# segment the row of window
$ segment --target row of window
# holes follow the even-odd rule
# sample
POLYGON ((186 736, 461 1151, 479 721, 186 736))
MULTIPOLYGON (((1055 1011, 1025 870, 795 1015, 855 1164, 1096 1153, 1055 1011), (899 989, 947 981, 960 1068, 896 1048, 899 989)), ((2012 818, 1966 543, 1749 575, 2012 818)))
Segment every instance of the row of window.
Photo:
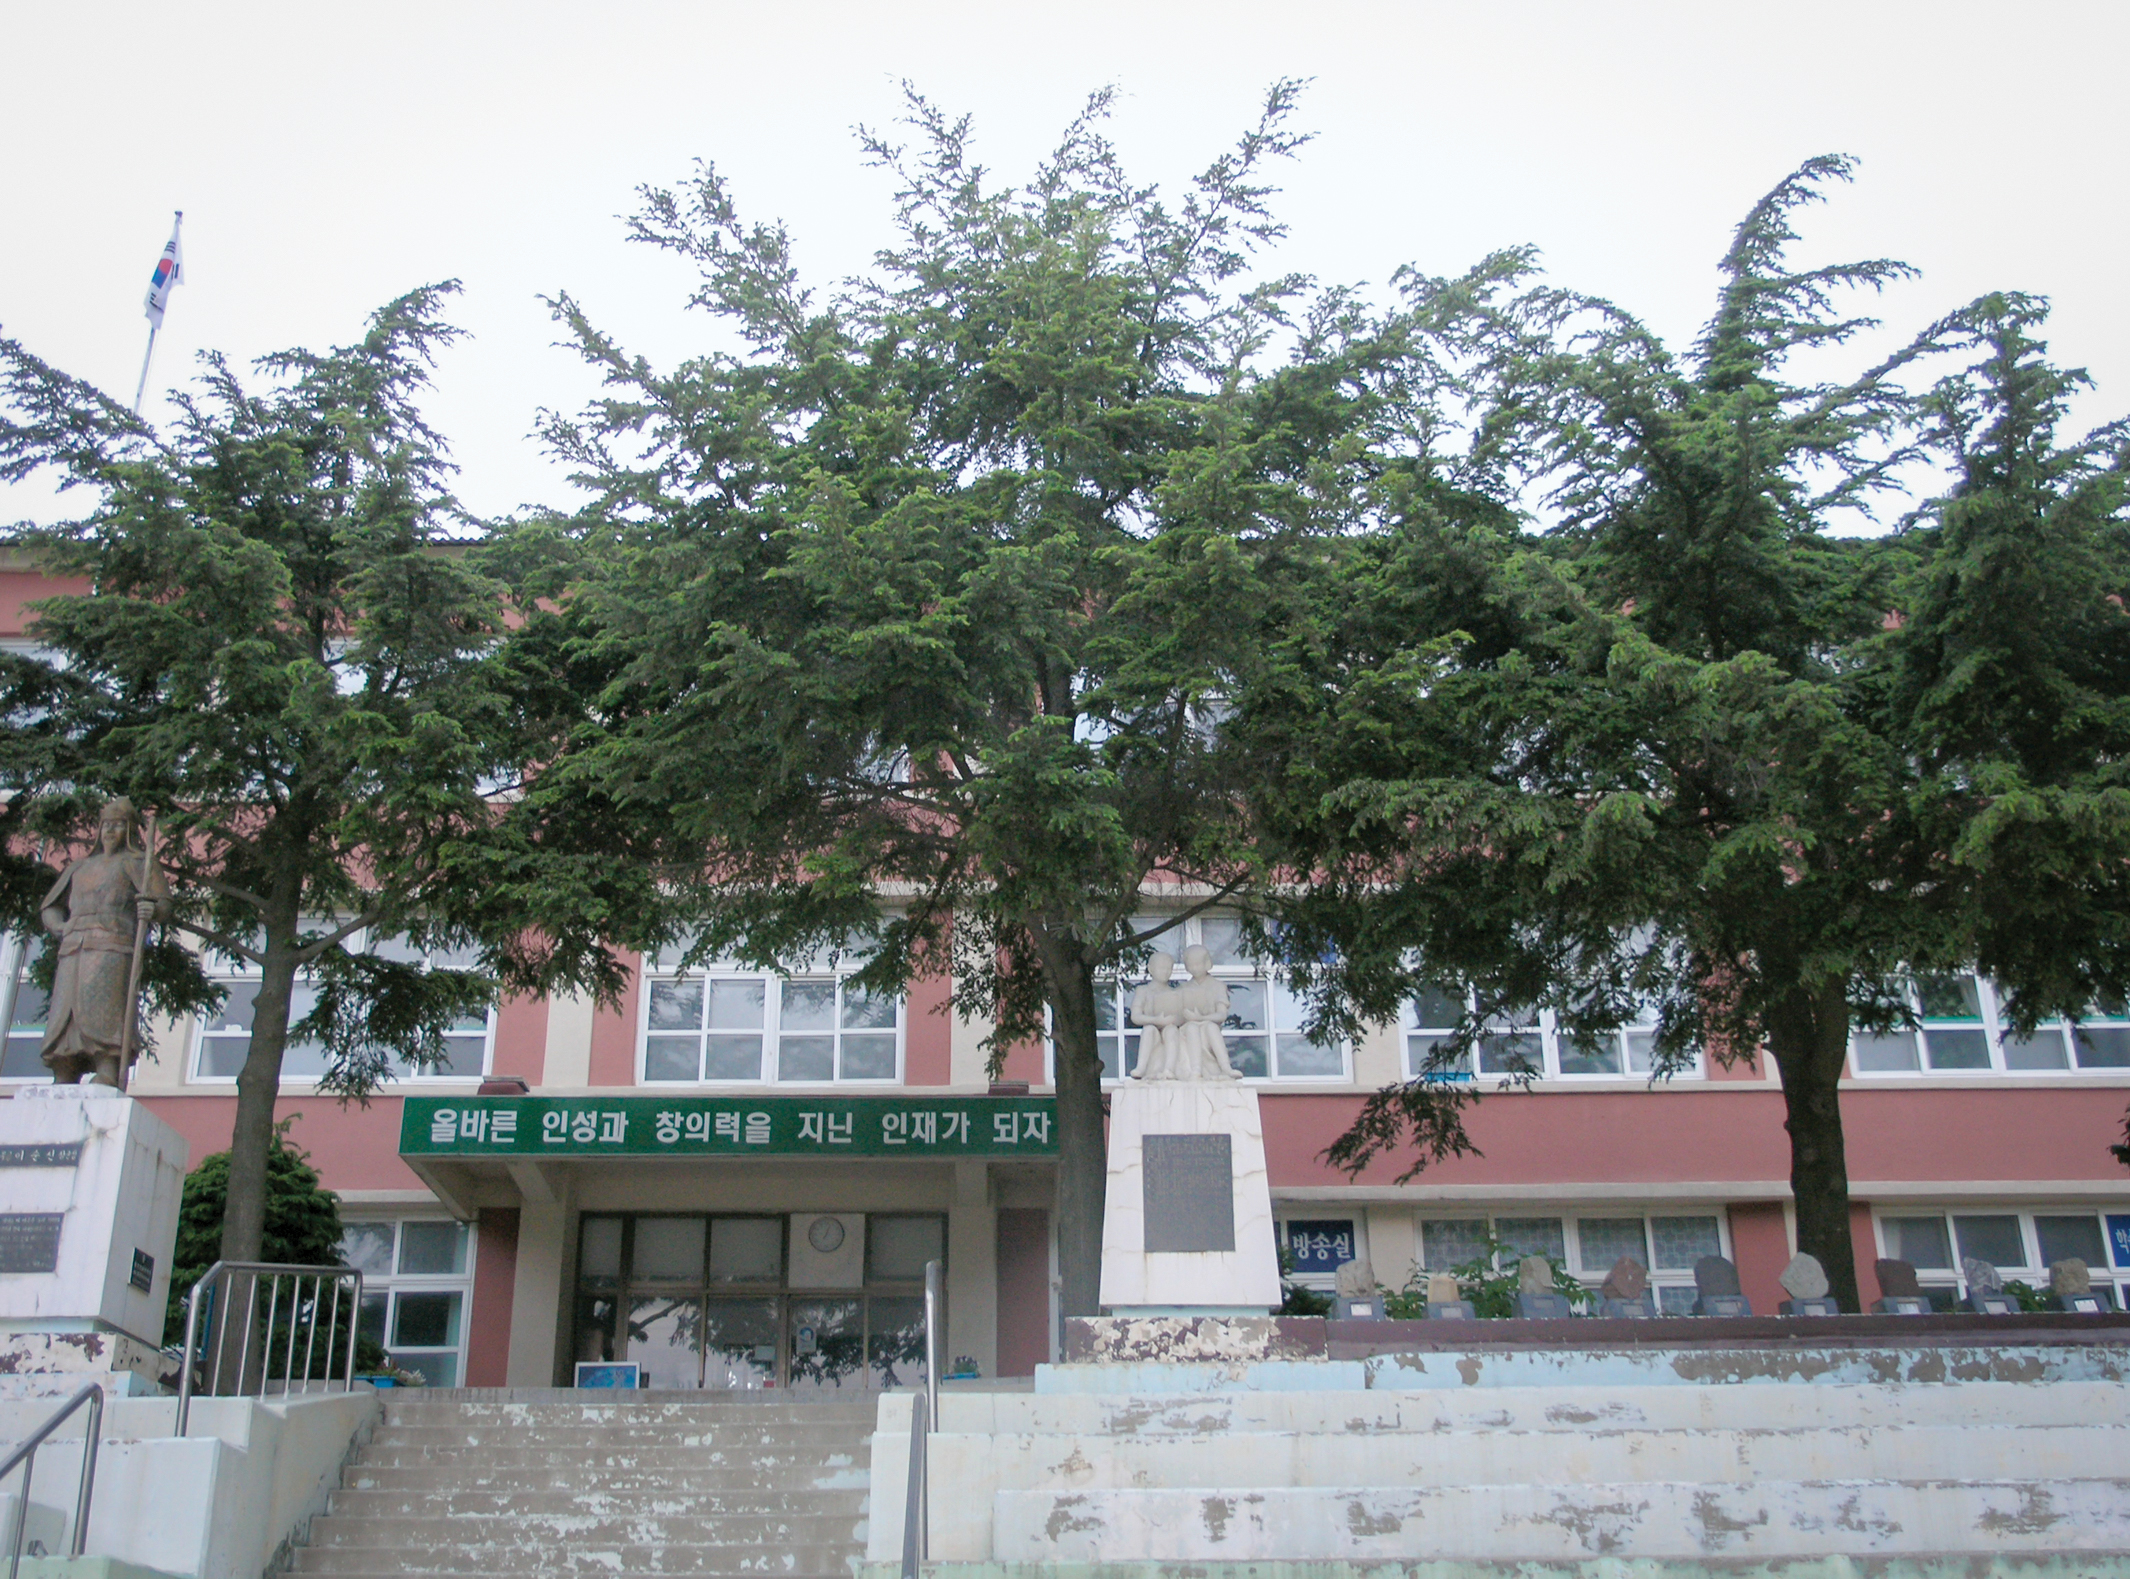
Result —
MULTIPOLYGON (((1723 1214, 1705 1210, 1656 1215, 1621 1213, 1588 1216, 1480 1214, 1420 1218, 1417 1223, 1420 1272, 1449 1271, 1481 1260, 1500 1271, 1512 1268, 1523 1256, 1544 1255, 1564 1264, 1582 1281, 1595 1289, 1621 1257, 1631 1257, 1645 1266, 1662 1311, 1686 1315, 1697 1298, 1692 1267, 1702 1256, 1730 1254, 1723 1214)), ((1279 1225, 1291 1268, 1302 1282, 1329 1288, 1339 1263, 1362 1257, 1356 1220, 1291 1218, 1279 1225)))
MULTIPOLYGON (((1643 1263, 1664 1312, 1686 1314, 1695 1302, 1693 1267, 1703 1255, 1731 1255, 1725 1217, 1718 1211, 1663 1214, 1551 1215, 1468 1215, 1417 1220, 1420 1270, 1445 1271, 1483 1261, 1504 1271, 1525 1255, 1548 1255, 1594 1288, 1623 1255, 1643 1263)), ((2004 1277, 2046 1292, 2051 1264, 2074 1258, 2087 1264, 2096 1291, 2119 1308, 2130 1308, 2130 1214, 2068 1208, 2053 1210, 1889 1211, 1876 1216, 1877 1254, 1910 1262, 1933 1303, 1948 1309, 1968 1293, 1961 1262, 1973 1258, 1990 1263, 2004 1277)), ((1367 1257, 1357 1218, 1291 1217, 1278 1225, 1289 1266, 1300 1282, 1328 1289, 1340 1264, 1367 1257)))
MULTIPOLYGON (((683 973, 655 959, 647 969, 638 1030, 639 1082, 650 1085, 805 1083, 896 1085, 904 1081, 904 1000, 860 991, 830 959, 817 972, 790 976, 712 967, 683 973)), ((1923 979, 1909 986, 1919 1029, 1853 1037, 1851 1068, 1858 1079, 1930 1073, 2033 1075, 2130 1069, 2130 1012, 2105 1004, 2078 1025, 2051 1021, 2024 1038, 2010 1031, 1994 984, 1969 975, 1923 979)), ((1550 1011, 1501 1015, 1447 1068, 1435 1061, 1461 1014, 1454 999, 1426 991, 1409 1006, 1401 1035, 1406 1076, 1455 1080, 1528 1074, 1544 1080, 1648 1080, 1655 1024, 1642 1023, 1587 1041, 1568 1037, 1550 1011)), ((1241 951, 1239 923, 1207 917, 1174 928, 1170 949, 1205 946, 1230 999, 1225 1029, 1231 1063, 1248 1080, 1344 1083, 1352 1079, 1350 1049, 1306 1035, 1304 1005, 1276 976, 1262 975, 1241 951)), ((235 1080, 248 1053, 257 973, 232 969, 218 978, 228 994, 221 1008, 201 1022, 190 1048, 188 1078, 209 1083, 235 1080)), ((0 1079, 39 1079, 47 1073, 38 1058, 48 1007, 12 944, 8 947, 17 993, 0 1060, 0 1079)), ((1140 1038, 1128 1009, 1141 980, 1115 980, 1097 989, 1097 1033, 1105 1080, 1117 1080, 1137 1063, 1140 1038)), ((451 1027, 442 1065, 420 1070, 399 1066, 396 1079, 478 1080, 489 1068, 494 1038, 493 1013, 451 1027)), ((299 1040, 286 1048, 282 1071, 291 1084, 315 1080, 326 1069, 323 1045, 299 1040)), ((383 956, 467 969, 472 958, 440 951, 419 957, 396 939, 370 943, 383 956)), ((316 987, 299 980, 290 1015, 297 1022, 315 1006, 316 987)), ((1698 1053, 1679 1077, 1705 1075, 1698 1053)), ((1158 918, 1138 917, 1134 925, 1148 929, 1158 918)))
POLYGON ((1948 1307, 1968 1293, 1962 1264, 1971 1258, 1991 1264, 2005 1280, 2024 1281, 2037 1290, 2047 1291, 2051 1264, 2074 1258, 2087 1264, 2095 1290, 2119 1308, 2130 1308, 2130 1215, 2084 1210, 1914 1212, 1888 1213, 1877 1218, 1880 1253, 1909 1262, 1917 1269, 1919 1282, 1938 1305, 1948 1307))

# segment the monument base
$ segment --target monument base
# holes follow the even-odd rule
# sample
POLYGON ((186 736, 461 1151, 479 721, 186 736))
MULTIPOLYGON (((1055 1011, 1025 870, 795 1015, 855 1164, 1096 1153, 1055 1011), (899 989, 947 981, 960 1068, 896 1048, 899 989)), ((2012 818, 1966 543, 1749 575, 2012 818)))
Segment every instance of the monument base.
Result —
POLYGON ((1113 1313, 1262 1317, 1282 1302, 1258 1094, 1234 1081, 1127 1083, 1112 1093, 1100 1299, 1113 1313))
MULTIPOLYGON (((188 1146, 180 1135, 141 1104, 106 1086, 28 1086, 0 1106, 0 1333, 70 1339, 127 1336, 152 1353, 161 1343, 188 1146)), ((28 1369, 17 1355, 14 1372, 28 1369)))
POLYGON ((0 1331, 0 1399, 68 1397, 87 1384, 99 1384, 111 1397, 159 1396, 166 1370, 175 1386, 176 1364, 158 1351, 120 1332, 104 1331, 0 1331))

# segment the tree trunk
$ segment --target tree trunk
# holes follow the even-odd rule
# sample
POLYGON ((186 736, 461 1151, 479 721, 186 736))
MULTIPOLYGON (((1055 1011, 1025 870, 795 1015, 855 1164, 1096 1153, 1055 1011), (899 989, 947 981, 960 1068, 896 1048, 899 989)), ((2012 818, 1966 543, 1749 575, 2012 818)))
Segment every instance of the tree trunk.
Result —
POLYGON ((286 1044, 294 980, 298 969, 293 915, 282 925, 268 924, 266 955, 254 1004, 249 1050, 237 1081, 238 1100, 234 1124, 220 1257, 229 1261, 259 1261, 262 1256, 268 1157, 272 1144, 279 1079, 286 1044))
POLYGON ((1818 989, 1794 988, 1766 1015, 1767 1046, 1779 1070, 1786 1108, 1785 1126, 1791 1141, 1791 1179, 1800 1251, 1814 1255, 1826 1270, 1832 1295, 1845 1311, 1861 1311, 1850 1225, 1849 1196, 1838 1088, 1848 1050, 1849 1016, 1843 984, 1838 981, 1818 989))
POLYGON ((1059 1260, 1062 1283, 1060 1309, 1064 1316, 1092 1316, 1099 1313, 1101 1248, 1106 1196, 1107 1163, 1101 1088, 1101 1070, 1095 1023, 1094 976, 1071 939, 1040 940, 1048 985, 1053 1030, 1059 1153, 1057 1195, 1059 1260))

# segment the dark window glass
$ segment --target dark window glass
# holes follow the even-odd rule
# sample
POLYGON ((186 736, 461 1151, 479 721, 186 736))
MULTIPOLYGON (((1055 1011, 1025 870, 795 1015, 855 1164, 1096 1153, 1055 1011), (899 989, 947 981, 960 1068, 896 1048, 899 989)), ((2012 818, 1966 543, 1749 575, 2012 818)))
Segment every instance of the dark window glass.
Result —
POLYGON ((2055 1216, 2036 1215, 2035 1221, 2042 1265, 2046 1265, 2075 1257, 2094 1270, 2106 1266, 2105 1250, 2097 1216, 2089 1214, 2055 1216))
POLYGON ((2078 1061, 2080 1068, 2107 1068, 2130 1067, 2130 1027, 2101 1027, 2082 1025, 2077 1031, 2078 1061))
POLYGON ((2026 1255, 2018 1217, 2011 1215, 1955 1216, 1954 1229, 1961 1257, 1980 1259, 2000 1268, 2026 1266, 2026 1255))
POLYGON ((866 1233, 866 1277, 869 1282, 922 1281, 927 1260, 944 1260, 944 1219, 935 1215, 875 1215, 868 1217, 866 1233))
POLYGON ((1923 1034, 1932 1070, 1986 1070, 1991 1067, 1986 1034, 1982 1029, 1948 1029, 1932 1027, 1923 1034))

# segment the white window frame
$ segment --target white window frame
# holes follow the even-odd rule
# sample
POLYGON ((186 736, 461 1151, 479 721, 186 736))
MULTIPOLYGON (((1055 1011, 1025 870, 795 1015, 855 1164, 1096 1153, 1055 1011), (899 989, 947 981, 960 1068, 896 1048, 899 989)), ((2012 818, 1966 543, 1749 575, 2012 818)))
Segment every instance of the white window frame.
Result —
POLYGON ((1918 1283, 1927 1291, 1947 1291, 1956 1302, 1969 1296, 1962 1266, 1963 1255, 1954 1219, 1965 1217, 2016 1217, 2027 1262, 2020 1266, 1997 1266, 2001 1279, 2022 1281, 2046 1296, 2050 1270, 2042 1259, 2036 1217, 2092 1217, 2099 1225, 2104 1261, 2088 1267, 2095 1288, 2112 1287, 2118 1311, 2130 1310, 2130 1263, 2117 1263, 2108 1218, 2130 1214, 2130 1200, 2120 1212, 2108 1206, 1986 1203, 1902 1207, 1897 1204, 1875 1205, 1872 1214, 1873 1239, 1878 1257, 1893 1256, 1887 1221, 1936 1218, 1943 1222, 1952 1268, 1917 1268, 1918 1283))
POLYGON ((1640 1218, 1643 1226, 1643 1262, 1652 1289, 1656 1291, 1661 1313, 1664 1289, 1673 1291, 1673 1304, 1688 1307, 1698 1295, 1692 1267, 1659 1267, 1654 1264, 1655 1219, 1713 1219, 1716 1225, 1718 1253, 1736 1262, 1727 1209, 1723 1204, 1667 1204, 1660 1207, 1626 1204, 1591 1208, 1578 1206, 1453 1209, 1416 1208, 1413 1220, 1416 1266, 1421 1273, 1450 1270, 1427 1265, 1424 1222, 1455 1221, 1485 1224, 1500 1239, 1499 1223, 1506 1220, 1556 1219, 1562 1224, 1564 1259, 1576 1280, 1594 1292, 1601 1286, 1613 1263, 1590 1265, 1583 1258, 1580 1221, 1640 1218))
MULTIPOLYGON (((1642 1067, 1636 1067, 1638 1038, 1646 1049, 1657 1031, 1654 1017, 1639 1019, 1607 1034, 1620 1054, 1621 1070, 1563 1072, 1561 1054, 1564 1037, 1557 1015, 1550 1009, 1540 1009, 1534 1022, 1511 1023, 1497 1018, 1500 1035, 1537 1035, 1541 1045, 1541 1062, 1535 1073, 1537 1079, 1572 1085, 1618 1085, 1630 1083, 1646 1086, 1652 1081, 1651 1054, 1644 1051, 1642 1067)), ((1409 999, 1400 1019, 1400 1049, 1405 1079, 1420 1078, 1427 1048, 1453 1031, 1451 1026, 1423 1026, 1418 1023, 1419 1000, 1409 999)), ((1437 1072, 1430 1077, 1451 1084, 1506 1076, 1513 1071, 1476 1068, 1484 1034, 1480 1042, 1466 1051, 1464 1069, 1437 1072)), ((1706 1054, 1698 1046, 1692 1050, 1691 1061, 1666 1078, 1673 1080, 1706 1079, 1706 1054)), ((1476 1008, 1476 999, 1467 993, 1467 1010, 1476 1008)))
MULTIPOLYGON (((387 1085, 438 1086, 461 1086, 486 1080, 494 1064, 498 1008, 492 1004, 485 1013, 479 1072, 393 1069, 385 1077, 387 1085)), ((238 1076, 206 1073, 203 1060, 209 1040, 226 1038, 209 1026, 221 1022, 204 1013, 194 1017, 186 1066, 188 1083, 212 1086, 235 1086, 238 1076)), ((209 962, 208 977, 217 985, 225 987, 258 982, 261 968, 252 961, 217 958, 209 962)), ((292 1074, 284 1067, 281 1079, 282 1087, 316 1085, 319 1075, 292 1074)), ((357 931, 342 943, 354 953, 370 947, 369 932, 357 931)), ((300 991, 310 982, 309 973, 299 972, 294 987, 300 991)), ((324 929, 326 922, 306 919, 304 926, 324 929)), ((301 1017, 291 1003, 291 1027, 301 1017)), ((426 958, 432 962, 439 951, 431 951, 426 958)), ((453 1034, 470 1038, 471 1030, 453 1034)))
MULTIPOLYGON (((2002 1011, 2002 996, 1993 980, 1970 971, 1965 973, 1975 984, 1981 1011, 1980 1018, 1923 1015, 1919 991, 1913 982, 1907 988, 1909 1007, 1917 1013, 1920 1030, 1895 1029, 1889 1036, 1917 1039, 1915 1067, 1899 1069, 1865 1069, 1860 1066, 1858 1042, 1860 1033, 1852 1028, 1847 1066, 1850 1079, 1871 1081, 1998 1077, 2040 1081, 2114 1076, 2130 1082, 2130 1065, 2081 1065, 2069 1022, 2060 1018, 2040 1022, 2034 1036, 2058 1038, 2066 1059, 2060 1067, 2013 1068, 2008 1065, 2005 1043, 2008 1026, 2002 1011), (1928 1034, 1932 1030, 1981 1029, 1989 1058, 1987 1067, 1932 1068, 1929 1061, 1928 1034)), ((2091 1015, 2079 1026, 2130 1032, 2130 1015, 2091 1015)))
MULTIPOLYGON (((35 938, 25 940, 10 933, 0 933, 0 1002, 7 998, 7 985, 25 972, 31 951, 29 945, 40 941, 35 938)), ((7 1083, 19 1085, 51 1082, 53 1078, 49 1069, 38 1061, 38 1049, 32 1049, 29 1056, 37 1065, 37 1072, 4 1076, 7 1083)), ((14 1026, 0 1027, 0 1050, 14 1037, 14 1026)), ((41 1030, 33 1028, 28 1034, 37 1034, 41 1045, 42 1037, 41 1030)), ((13 1008, 19 1004, 19 996, 13 1005, 8 1005, 11 1019, 13 1008)), ((25 976, 21 985, 28 986, 25 976)))
POLYGON ((363 1273, 363 1295, 382 1294, 386 1296, 383 1348, 390 1363, 399 1364, 401 1356, 417 1365, 423 1355, 456 1352, 455 1386, 466 1387, 465 1370, 469 1346, 479 1236, 473 1224, 458 1223, 464 1237, 465 1255, 463 1271, 446 1274, 401 1273, 398 1269, 406 1225, 457 1221, 450 1217, 417 1212, 398 1216, 388 1212, 366 1212, 357 1206, 343 1214, 347 1225, 389 1224, 392 1228, 392 1270, 382 1274, 363 1273), (459 1293, 460 1299, 456 1350, 443 1346, 401 1350, 392 1341, 400 1294, 459 1293))
MULTIPOLYGON (((838 959, 819 969, 795 969, 788 973, 752 970, 726 962, 714 962, 678 971, 646 958, 639 980, 635 1050, 635 1079, 639 1087, 667 1090, 693 1086, 726 1089, 775 1087, 784 1090, 869 1088, 894 1089, 906 1084, 907 994, 894 995, 894 1071, 891 1077, 845 1077, 839 1073, 830 1080, 779 1078, 784 983, 833 982, 836 992, 836 1026, 826 1031, 810 1029, 793 1034, 831 1036, 835 1039, 834 1064, 841 1071, 843 1037, 848 1034, 879 1035, 880 1030, 842 1026, 842 1005, 847 983, 858 967, 845 968, 838 959), (705 1013, 709 1002, 711 981, 739 981, 764 985, 761 1072, 752 1077, 682 1080, 652 1079, 648 1073, 649 1022, 653 983, 697 980, 705 983, 705 1013)), ((694 1032, 662 1030, 656 1034, 704 1037, 713 1033, 700 1027, 694 1032)))
MULTIPOLYGON (((1242 957, 1212 966, 1211 976, 1228 985, 1262 985, 1269 1023, 1260 1031, 1242 1033, 1266 1038, 1267 1074, 1241 1076, 1241 1083, 1257 1088, 1317 1085, 1348 1086, 1353 1083, 1353 1047, 1345 1038, 1331 1045, 1341 1063, 1338 1073, 1279 1073, 1279 1037, 1301 1035, 1301 1024, 1286 1025, 1276 1016, 1281 994, 1288 992, 1282 973, 1242 957)), ((1104 975, 1094 984, 1097 995, 1110 992, 1114 1006, 1114 1030, 1097 1030, 1098 1050, 1105 1042, 1116 1046, 1120 1072, 1102 1075, 1102 1086, 1113 1089, 1127 1083, 1123 1066, 1136 1033, 1129 1020, 1130 996, 1144 982, 1143 976, 1104 975)), ((1187 948, 1205 945, 1205 922, 1236 923, 1237 917, 1217 913, 1187 918, 1151 942, 1150 951, 1167 953, 1179 962, 1187 948)), ((1049 1014, 1046 1007, 1045 1077, 1055 1084, 1055 1040, 1048 1032, 1049 1014)), ((1170 918, 1157 914, 1134 915, 1129 923, 1134 933, 1143 933, 1170 918)))

